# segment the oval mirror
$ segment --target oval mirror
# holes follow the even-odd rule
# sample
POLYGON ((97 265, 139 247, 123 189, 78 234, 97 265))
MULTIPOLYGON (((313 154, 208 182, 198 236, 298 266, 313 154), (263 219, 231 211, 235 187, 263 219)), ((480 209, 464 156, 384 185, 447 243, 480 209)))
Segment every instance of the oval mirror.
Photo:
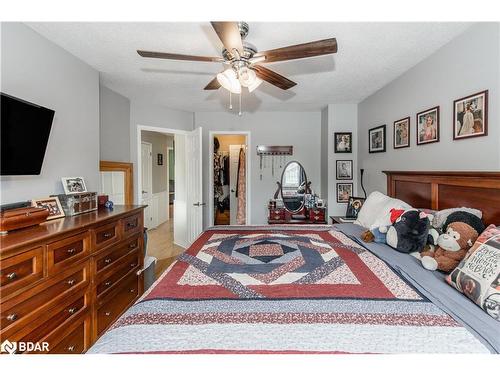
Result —
POLYGON ((281 180, 281 193, 284 205, 287 210, 293 213, 299 212, 303 207, 304 205, 307 182, 306 174, 304 169, 300 163, 296 161, 290 161, 285 167, 282 173, 281 180))

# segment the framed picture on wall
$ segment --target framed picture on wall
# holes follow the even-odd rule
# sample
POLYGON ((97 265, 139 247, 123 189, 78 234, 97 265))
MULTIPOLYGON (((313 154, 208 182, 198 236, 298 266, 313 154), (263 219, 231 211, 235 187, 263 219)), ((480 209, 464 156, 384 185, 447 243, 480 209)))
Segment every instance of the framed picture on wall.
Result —
POLYGON ((369 144, 369 153, 373 153, 384 152, 386 151, 386 124, 381 126, 375 127, 369 130, 369 138, 368 136, 369 144))
POLYGON ((416 118, 417 145, 420 145, 430 143, 439 142, 439 129, 440 125, 439 110, 441 109, 437 106, 427 110, 417 113, 416 118))
POLYGON ((453 105, 454 111, 453 121, 454 131, 453 139, 455 140, 487 135, 488 127, 488 90, 483 91, 466 97, 455 100, 453 105))
POLYGON ((339 180, 352 180, 353 178, 353 161, 351 160, 337 160, 336 163, 336 179, 339 180))
POLYGON ((158 166, 162 166, 163 164, 163 155, 162 153, 158 153, 157 156, 157 164, 158 166))
POLYGON ((334 135, 334 152, 337 153, 352 153, 352 132, 335 132, 334 135))
POLYGON ((340 203, 348 203, 349 199, 353 194, 353 183, 338 183, 336 184, 337 192, 337 202, 340 203))
POLYGON ((406 118, 398 120, 394 122, 393 133, 393 141, 394 149, 404 148, 410 146, 410 117, 406 117, 406 118))

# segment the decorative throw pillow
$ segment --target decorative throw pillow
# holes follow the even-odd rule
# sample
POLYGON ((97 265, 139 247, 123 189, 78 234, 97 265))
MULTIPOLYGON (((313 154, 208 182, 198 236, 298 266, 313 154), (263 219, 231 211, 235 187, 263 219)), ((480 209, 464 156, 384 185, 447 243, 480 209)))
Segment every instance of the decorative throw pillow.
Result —
POLYGON ((354 223, 362 226, 366 228, 373 229, 373 227, 378 227, 377 223, 387 216, 392 208, 397 209, 402 209, 406 210, 412 208, 411 206, 401 200, 390 197, 377 191, 370 194, 361 208, 356 221, 354 223))
POLYGON ((496 320, 500 321, 500 228, 492 224, 480 235, 473 246, 458 266, 446 277, 446 281, 473 301, 496 320))
POLYGON ((463 211, 468 212, 476 216, 481 219, 482 217, 482 211, 473 208, 461 207, 455 207, 457 208, 453 208, 445 209, 435 212, 434 217, 432 221, 432 225, 433 227, 438 229, 442 228, 448 216, 452 213, 458 211, 463 211))

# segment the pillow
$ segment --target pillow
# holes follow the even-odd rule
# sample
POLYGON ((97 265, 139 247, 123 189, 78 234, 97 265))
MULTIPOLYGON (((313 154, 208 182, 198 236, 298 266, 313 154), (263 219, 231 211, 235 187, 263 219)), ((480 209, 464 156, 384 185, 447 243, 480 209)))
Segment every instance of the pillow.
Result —
POLYGON ((472 208, 462 207, 458 207, 456 208, 451 208, 438 211, 434 214, 434 218, 432 221, 432 225, 433 227, 438 229, 442 228, 448 216, 452 213, 458 211, 463 211, 468 212, 476 216, 481 219, 482 217, 482 211, 472 208))
POLYGON ((354 223, 369 229, 377 228, 381 225, 385 225, 385 218, 389 215, 391 208, 406 210, 412 208, 411 206, 401 200, 390 197, 377 191, 375 191, 369 195, 361 208, 356 221, 354 223))
POLYGON ((495 319, 500 322, 500 228, 492 224, 480 235, 473 246, 468 252, 464 259, 460 263, 446 278, 447 282, 482 308, 487 313, 495 319))

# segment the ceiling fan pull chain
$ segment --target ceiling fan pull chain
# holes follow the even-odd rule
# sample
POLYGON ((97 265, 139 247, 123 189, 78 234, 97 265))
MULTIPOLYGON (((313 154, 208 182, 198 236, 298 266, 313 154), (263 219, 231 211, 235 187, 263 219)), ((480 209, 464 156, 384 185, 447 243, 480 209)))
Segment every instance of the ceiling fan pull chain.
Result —
POLYGON ((229 93, 229 108, 231 111, 233 107, 232 104, 232 94, 230 90, 229 93))
POLYGON ((242 114, 241 108, 242 108, 241 102, 241 98, 242 94, 240 91, 239 98, 239 116, 243 115, 242 114))

